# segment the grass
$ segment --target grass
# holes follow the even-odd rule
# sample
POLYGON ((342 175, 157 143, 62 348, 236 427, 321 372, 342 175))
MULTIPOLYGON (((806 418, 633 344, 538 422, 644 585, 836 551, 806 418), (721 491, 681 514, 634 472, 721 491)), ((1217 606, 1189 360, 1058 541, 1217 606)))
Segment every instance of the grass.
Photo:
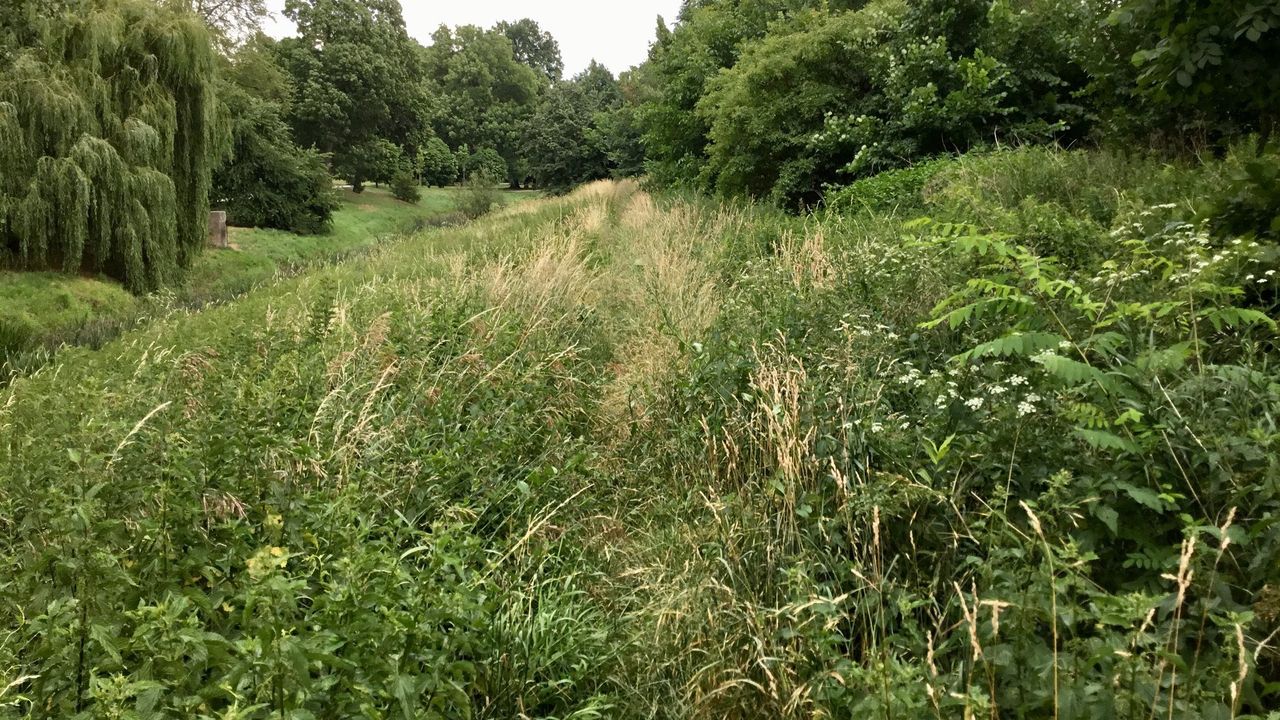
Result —
POLYGON ((228 304, 161 317, 96 349, 72 348, 0 393, 0 716, 304 717, 641 718, 1262 717, 1274 704, 1277 529, 1274 328, 1243 304, 1275 299, 1228 290, 1256 270, 1249 241, 1216 240, 1175 217, 1189 197, 1141 183, 1212 175, 1215 169, 1147 167, 1101 197, 1124 196, 1088 251, 1055 263, 1014 242, 1023 202, 1079 197, 1091 157, 1010 157, 1027 191, 963 192, 964 186, 993 187, 1001 159, 960 159, 910 204, 936 216, 931 222, 872 212, 795 219, 763 208, 651 197, 633 183, 595 183, 569 196, 520 204, 463 227, 427 229, 259 288, 228 304), (983 304, 960 321, 926 325, 972 303, 983 304), (1196 275, 1158 272, 1172 262, 1196 275))
MULTIPOLYGON (((320 263, 331 262, 365 252, 392 237, 411 232, 433 223, 460 223, 455 207, 462 188, 425 188, 420 202, 413 206, 394 199, 387 189, 370 187, 360 195, 341 189, 342 206, 334 215, 332 232, 321 236, 304 236, 271 229, 230 228, 231 250, 207 250, 199 259, 183 284, 169 290, 160 298, 140 298, 130 295, 112 280, 47 273, 0 272, 0 367, 8 365, 13 372, 40 365, 51 351, 62 345, 99 345, 125 327, 174 306, 190 308, 233 298, 272 279, 320 263)), ((500 196, 507 204, 538 196, 538 192, 504 192, 500 196)))

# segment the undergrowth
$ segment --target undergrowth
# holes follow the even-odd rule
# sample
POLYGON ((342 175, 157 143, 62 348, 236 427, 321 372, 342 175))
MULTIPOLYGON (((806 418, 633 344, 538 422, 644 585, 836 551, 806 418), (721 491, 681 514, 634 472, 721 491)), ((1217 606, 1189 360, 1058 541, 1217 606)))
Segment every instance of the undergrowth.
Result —
POLYGON ((506 208, 464 229, 432 231, 250 294, 234 304, 158 321, 96 351, 72 350, 0 393, 0 713, 6 716, 138 718, 635 718, 1268 717, 1277 700, 1277 488, 1274 255, 1266 238, 1230 235, 1199 210, 1224 166, 1186 167, 1092 154, 1019 151, 943 162, 908 202, 796 219, 761 208, 651 197, 629 182, 592 184, 568 197, 506 208))

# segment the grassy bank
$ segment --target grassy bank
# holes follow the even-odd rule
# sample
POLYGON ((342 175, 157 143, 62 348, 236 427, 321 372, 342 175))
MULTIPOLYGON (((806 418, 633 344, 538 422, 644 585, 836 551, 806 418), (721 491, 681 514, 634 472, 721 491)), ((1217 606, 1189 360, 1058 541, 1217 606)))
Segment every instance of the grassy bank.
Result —
POLYGON ((196 314, 165 317, 94 350, 74 349, 0 393, 0 713, 45 717, 237 717, 640 718, 1262 717, 1274 705, 1280 496, 1273 306, 1266 247, 1211 235, 1191 210, 1223 170, 1091 154, 1028 151, 959 160, 874 209, 800 219, 757 208, 651 198, 632 184, 595 184, 565 198, 521 204, 465 228, 428 230, 196 314))
MULTIPOLYGON (((9 366, 12 373, 43 364, 49 353, 64 344, 96 346, 119 333, 123 328, 174 307, 191 308, 229 299, 274 278, 319 263, 330 262, 366 251, 389 238, 434 223, 462 221, 455 213, 457 188, 425 188, 420 203, 408 204, 395 200, 385 188, 370 188, 360 195, 341 190, 342 207, 334 214, 332 233, 316 237, 265 229, 231 228, 232 250, 209 250, 200 257, 183 284, 156 298, 133 297, 112 280, 70 276, 54 273, 20 273, 0 271, 0 367, 9 366)), ((501 197, 508 203, 537 196, 535 192, 505 192, 501 197)))

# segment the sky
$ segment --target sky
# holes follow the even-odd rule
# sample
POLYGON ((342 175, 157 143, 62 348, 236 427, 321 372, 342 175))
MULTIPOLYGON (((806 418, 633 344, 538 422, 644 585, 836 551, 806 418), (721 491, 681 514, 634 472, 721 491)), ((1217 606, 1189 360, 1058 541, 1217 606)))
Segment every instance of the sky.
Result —
MULTIPOLYGON (((593 58, 617 74, 644 61, 655 35, 657 17, 661 15, 673 25, 682 0, 401 0, 409 34, 425 44, 430 44, 430 34, 441 24, 452 26, 471 24, 489 28, 498 21, 531 18, 558 39, 565 64, 566 78, 584 70, 593 58)), ((292 24, 280 14, 285 0, 269 0, 268 4, 276 18, 266 23, 267 33, 277 37, 292 35, 292 24)))

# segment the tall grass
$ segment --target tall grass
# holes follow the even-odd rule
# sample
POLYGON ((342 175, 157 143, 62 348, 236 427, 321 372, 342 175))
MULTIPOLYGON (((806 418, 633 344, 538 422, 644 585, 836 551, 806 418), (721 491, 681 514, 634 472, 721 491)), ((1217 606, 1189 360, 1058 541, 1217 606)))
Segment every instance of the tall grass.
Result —
MULTIPOLYGON (((1087 253, 1052 262, 1018 239, 1020 192, 970 193, 1013 164, 1025 189, 1067 187, 1092 154, 1032 162, 1018 154, 943 167, 912 206, 935 217, 926 224, 894 210, 793 219, 764 208, 649 196, 633 183, 596 183, 568 196, 502 209, 467 227, 430 231, 251 293, 234 304, 157 321, 95 351, 72 350, 0 393, 0 715, 48 717, 922 718, 981 717, 1262 717, 1274 705, 1275 497, 1273 326, 1248 312, 1258 296, 1220 291, 1259 271, 1249 245, 1174 224, 1184 196, 1117 205, 1087 253), (1193 268, 1223 253, 1192 278, 1141 271, 1170 257, 1193 268), (1064 332, 1080 352, 1037 341, 1064 332), (984 310, 950 323, 958 307, 985 302, 984 310), (1122 315, 1106 325, 1091 297, 1122 315)), ((1115 196, 1156 197, 1155 172, 1101 170, 1115 196)))

